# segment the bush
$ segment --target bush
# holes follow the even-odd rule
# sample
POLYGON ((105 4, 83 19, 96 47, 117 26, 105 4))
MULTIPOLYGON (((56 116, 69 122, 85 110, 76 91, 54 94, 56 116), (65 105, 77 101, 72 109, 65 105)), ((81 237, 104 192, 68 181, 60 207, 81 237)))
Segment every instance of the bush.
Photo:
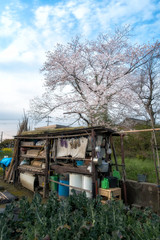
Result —
MULTIPOLYGON (((143 159, 143 160, 152 158, 151 138, 151 132, 138 132, 136 133, 127 133, 124 137, 124 147, 125 157, 129 157, 128 158, 132 157, 139 156, 138 158, 143 159)), ((114 137, 114 142, 117 155, 119 155, 121 154, 121 150, 120 137, 114 137)), ((151 128, 150 126, 142 125, 138 124, 140 125, 135 126, 136 131, 137 130, 140 129, 144 129, 151 128)), ((156 131, 156 136, 158 144, 160 143, 160 136, 159 132, 156 131)), ((158 127, 160 126, 155 126, 158 127)))
POLYGON ((6 155, 11 156, 12 154, 12 149, 10 148, 3 148, 2 151, 4 155, 6 155))
POLYGON ((0 143, 0 149, 5 148, 13 148, 14 146, 14 139, 6 139, 0 143))
POLYGON ((68 240, 72 239, 79 240, 121 240, 142 240, 159 239, 160 233, 159 225, 160 217, 154 213, 149 209, 144 210, 144 211, 133 208, 134 209, 126 209, 126 208, 121 201, 117 202, 111 201, 108 204, 102 205, 99 197, 96 199, 87 199, 84 193, 78 195, 74 194, 66 199, 59 201, 55 193, 51 193, 50 197, 44 205, 42 203, 40 195, 35 195, 35 196, 31 204, 25 198, 8 206, 3 214, 0 215, 0 233, 1 240, 12 239, 22 239, 31 240, 35 239, 40 240, 44 240, 44 238, 52 240, 59 240, 63 239, 68 240))
POLYGON ((0 161, 3 157, 4 159, 4 156, 12 157, 13 151, 11 148, 2 148, 4 149, 0 150, 0 161))

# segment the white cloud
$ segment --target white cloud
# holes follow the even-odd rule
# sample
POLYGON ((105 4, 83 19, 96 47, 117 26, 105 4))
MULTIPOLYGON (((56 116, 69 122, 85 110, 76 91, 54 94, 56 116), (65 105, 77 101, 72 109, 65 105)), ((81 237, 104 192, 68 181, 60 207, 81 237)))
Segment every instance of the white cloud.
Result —
POLYGON ((46 4, 35 7, 36 1, 34 3, 29 9, 26 2, 24 6, 19 0, 16 0, 13 5, 13 0, 10 0, 12 4, 8 5, 1 11, 0 22, 0 43, 3 43, 4 47, 0 51, 0 75, 1 87, 3 91, 0 97, 1 108, 10 109, 17 109, 28 108, 28 101, 42 92, 42 80, 43 76, 39 74, 39 70, 45 60, 45 52, 48 50, 52 50, 56 43, 64 43, 64 44, 77 34, 80 34, 86 38, 95 38, 99 32, 103 32, 113 28, 115 24, 120 25, 131 23, 135 28, 135 32, 137 35, 137 39, 142 42, 148 40, 152 37, 157 36, 159 37, 160 27, 160 20, 157 12, 160 11, 160 4, 150 0, 135 0, 131 1, 125 0, 113 0, 109 1, 103 0, 99 1, 91 0, 79 0, 60 1, 51 5, 46 4), (5 99, 6 92, 12 98, 11 102, 5 99), (30 15, 29 19, 25 18, 26 14, 30 15), (4 36, 7 40, 6 46, 4 42, 4 36), (2 65, 5 67, 1 71, 2 65))
POLYGON ((5 36, 12 36, 12 34, 16 32, 21 27, 21 23, 15 19, 17 18, 15 17, 13 12, 11 11, 10 7, 7 6, 5 10, 2 13, 0 19, 0 36, 4 37, 5 36))
POLYGON ((54 8, 47 6, 43 6, 45 7, 39 7, 35 12, 35 24, 37 28, 42 28, 47 27, 49 18, 49 15, 52 13, 53 9, 54 8))
POLYGON ((41 43, 38 39, 40 37, 38 33, 34 30, 31 28, 29 27, 27 28, 17 32, 17 36, 13 41, 7 48, 0 52, 0 62, 15 62, 34 63, 34 62, 42 64, 43 60, 44 62, 44 57, 45 51, 41 43))
POLYGON ((78 20, 80 20, 87 17, 86 16, 86 15, 90 15, 90 11, 88 7, 88 5, 84 5, 86 4, 82 5, 81 5, 74 9, 73 8, 73 13, 78 20))
POLYGON ((38 95, 42 94, 42 76, 40 76, 39 72, 32 72, 32 75, 30 72, 16 73, 11 74, 6 72, 0 71, 0 81, 2 86, 0 95, 0 99, 1 111, 4 110, 9 112, 14 110, 15 112, 19 113, 23 112, 23 109, 29 110, 29 101, 34 95, 38 95), (25 83, 23 80, 25 77, 25 83))

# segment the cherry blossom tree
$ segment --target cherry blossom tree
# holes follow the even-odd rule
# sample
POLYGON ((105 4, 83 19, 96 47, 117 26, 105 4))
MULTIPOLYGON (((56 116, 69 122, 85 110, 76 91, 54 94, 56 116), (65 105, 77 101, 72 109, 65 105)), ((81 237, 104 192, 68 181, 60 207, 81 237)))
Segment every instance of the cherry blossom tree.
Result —
POLYGON ((80 38, 77 37, 66 45, 58 44, 53 51, 49 51, 47 54, 47 59, 42 69, 45 76, 45 92, 42 97, 36 97, 31 102, 31 111, 35 119, 42 119, 51 113, 55 114, 59 108, 65 115, 69 116, 73 115, 76 121, 82 120, 89 125, 103 125, 112 120, 112 103, 117 104, 124 95, 123 93, 126 86, 126 82, 130 81, 134 81, 136 70, 148 61, 149 54, 157 47, 157 43, 152 46, 144 45, 132 45, 129 41, 129 28, 127 27, 121 29, 116 29, 114 33, 102 34, 98 36, 96 40, 82 42, 80 38))

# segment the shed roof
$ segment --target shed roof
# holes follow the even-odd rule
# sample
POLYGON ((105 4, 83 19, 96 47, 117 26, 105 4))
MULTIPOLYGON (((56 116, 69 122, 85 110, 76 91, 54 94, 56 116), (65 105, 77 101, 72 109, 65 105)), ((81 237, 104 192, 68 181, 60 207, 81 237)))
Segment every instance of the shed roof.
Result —
POLYGON ((36 129, 32 131, 26 131, 19 135, 14 137, 16 138, 33 137, 39 137, 56 136, 62 136, 71 135, 86 134, 90 134, 92 130, 93 130, 98 133, 105 133, 112 134, 116 135, 116 132, 112 129, 101 126, 97 126, 93 127, 71 127, 57 128, 53 127, 55 128, 48 127, 50 128, 42 128, 36 129))

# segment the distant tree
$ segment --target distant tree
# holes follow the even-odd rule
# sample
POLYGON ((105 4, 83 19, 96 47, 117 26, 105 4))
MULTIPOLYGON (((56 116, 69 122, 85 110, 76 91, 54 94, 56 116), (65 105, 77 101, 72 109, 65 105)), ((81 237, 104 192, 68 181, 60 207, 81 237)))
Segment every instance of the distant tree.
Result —
POLYGON ((3 140, 0 144, 0 149, 5 148, 13 148, 14 146, 14 139, 7 139, 3 140))
POLYGON ((137 116, 143 117, 147 120, 150 121, 153 126, 160 120, 160 44, 158 48, 158 45, 157 48, 152 51, 148 56, 148 61, 142 65, 138 71, 136 72, 134 81, 129 81, 128 89, 129 88, 130 89, 132 96, 132 100, 134 100, 130 103, 130 107, 137 112, 137 116))
POLYGON ((152 136, 152 148, 153 154, 155 161, 156 172, 158 184, 159 183, 160 167, 160 161, 158 149, 157 142, 156 134, 154 130, 156 122, 160 124, 160 45, 158 42, 157 44, 157 48, 153 49, 153 50, 148 56, 148 61, 144 64, 141 67, 137 73, 136 77, 134 82, 130 82, 130 89, 132 94, 133 100, 130 105, 133 110, 136 104, 136 109, 139 115, 146 118, 146 120, 149 120, 153 129, 152 136), (158 164, 159 170, 158 170, 156 166, 157 166, 158 164))
POLYGON ((117 105, 124 94, 123 93, 128 79, 134 79, 134 71, 148 61, 148 56, 157 45, 151 46, 144 45, 140 46, 136 45, 132 46, 129 42, 129 28, 124 28, 122 29, 118 29, 112 34, 103 34, 93 41, 87 41, 81 42, 78 37, 73 40, 65 46, 58 44, 53 52, 48 52, 47 56, 47 60, 44 64, 42 71, 45 76, 45 92, 43 96, 34 98, 31 102, 31 112, 35 119, 42 119, 51 113, 55 113, 57 109, 62 109, 65 114, 74 115, 77 121, 82 120, 89 125, 105 124, 111 120, 113 112, 112 109, 113 104, 117 105))

